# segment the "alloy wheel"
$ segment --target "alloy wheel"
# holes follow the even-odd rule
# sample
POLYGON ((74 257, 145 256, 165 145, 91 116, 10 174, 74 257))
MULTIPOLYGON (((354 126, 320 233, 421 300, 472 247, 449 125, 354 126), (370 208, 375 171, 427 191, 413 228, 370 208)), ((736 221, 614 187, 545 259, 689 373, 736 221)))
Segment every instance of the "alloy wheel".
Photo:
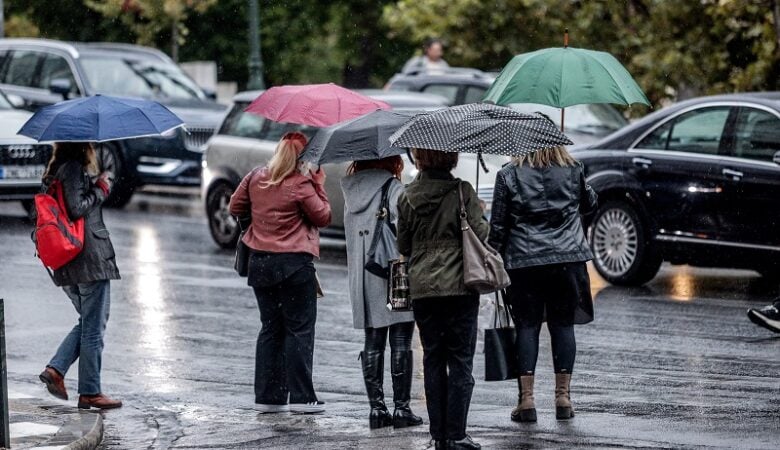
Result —
POLYGON ((637 227, 629 213, 620 208, 612 208, 604 212, 593 225, 592 244, 596 260, 602 270, 609 276, 618 277, 625 275, 633 266, 637 260, 639 240, 637 227))

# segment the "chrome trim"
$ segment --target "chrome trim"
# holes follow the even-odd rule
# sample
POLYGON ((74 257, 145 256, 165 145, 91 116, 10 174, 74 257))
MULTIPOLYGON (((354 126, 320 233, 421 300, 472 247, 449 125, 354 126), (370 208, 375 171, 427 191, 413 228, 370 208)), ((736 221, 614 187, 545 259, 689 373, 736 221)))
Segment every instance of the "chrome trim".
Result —
POLYGON ((715 101, 711 102, 701 103, 684 108, 668 116, 643 133, 628 146, 628 152, 641 152, 671 154, 680 154, 688 156, 693 156, 705 158, 718 159, 748 163, 771 167, 778 167, 775 163, 736 157, 725 155, 712 155, 684 152, 654 149, 644 149, 636 147, 642 140, 650 134, 670 121, 686 113, 699 109, 725 106, 728 107, 745 107, 759 109, 771 113, 780 120, 780 113, 770 107, 760 104, 741 101, 715 101))
POLYGON ((158 175, 166 175, 173 172, 183 165, 183 161, 176 159, 159 158, 153 157, 143 156, 139 158, 139 164, 136 166, 138 172, 147 174, 158 175), (140 163, 157 164, 155 165, 140 164, 140 163))
POLYGON ((743 164, 752 164, 764 167, 768 167, 778 169, 780 166, 776 163, 729 156, 714 155, 664 150, 638 149, 629 149, 627 152, 635 154, 646 154, 664 156, 664 155, 673 156, 695 157, 695 158, 711 160, 719 162, 733 162, 743 164))
POLYGON ((25 187, 29 186, 32 187, 41 185, 41 181, 38 177, 34 179, 0 179, 0 186, 6 186, 25 187))
POLYGON ((661 235, 657 235, 653 238, 658 241, 671 242, 678 242, 700 244, 713 245, 729 247, 763 250, 780 252, 780 246, 770 246, 766 245, 741 243, 729 241, 715 240, 710 240, 698 238, 679 236, 661 235))

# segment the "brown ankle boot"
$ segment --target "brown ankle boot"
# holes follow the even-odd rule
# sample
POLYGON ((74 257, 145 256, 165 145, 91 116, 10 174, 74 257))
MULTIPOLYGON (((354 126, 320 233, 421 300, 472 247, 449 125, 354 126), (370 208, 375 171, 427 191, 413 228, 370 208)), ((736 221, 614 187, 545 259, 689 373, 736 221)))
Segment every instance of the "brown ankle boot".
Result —
POLYGON ((50 367, 46 367, 44 371, 39 375, 39 379, 46 385, 48 392, 57 398, 64 400, 68 400, 68 396, 66 388, 64 384, 64 377, 54 369, 50 367))
POLYGON ((574 417, 574 412, 570 398, 570 388, 571 374, 555 373, 556 384, 555 393, 556 415, 556 419, 561 420, 567 420, 574 417))
POLYGON ((78 408, 83 409, 97 408, 100 409, 113 409, 122 407, 122 402, 119 400, 115 400, 101 393, 96 395, 80 395, 78 402, 78 408))
POLYGON ((518 379, 518 386, 519 390, 517 407, 511 412, 511 420, 517 422, 537 422, 537 415, 534 400, 534 375, 530 375, 528 376, 520 376, 518 379))

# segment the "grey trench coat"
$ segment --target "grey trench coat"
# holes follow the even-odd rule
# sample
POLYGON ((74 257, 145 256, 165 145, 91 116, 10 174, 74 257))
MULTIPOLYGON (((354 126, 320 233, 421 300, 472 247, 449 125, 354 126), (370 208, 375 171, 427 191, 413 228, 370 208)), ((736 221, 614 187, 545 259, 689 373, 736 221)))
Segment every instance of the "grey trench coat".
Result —
MULTIPOLYGON (((377 221, 376 214, 380 207, 382 186, 391 178, 391 174, 384 170, 365 170, 342 179, 341 184, 345 201, 344 225, 347 248, 349 291, 352 306, 354 327, 358 329, 386 327, 393 324, 413 321, 413 314, 409 312, 394 312, 386 308, 387 291, 387 280, 376 276, 364 270, 365 263, 377 221)), ((397 180, 391 183, 388 191, 391 221, 397 222, 397 200, 403 189, 402 183, 397 180)))

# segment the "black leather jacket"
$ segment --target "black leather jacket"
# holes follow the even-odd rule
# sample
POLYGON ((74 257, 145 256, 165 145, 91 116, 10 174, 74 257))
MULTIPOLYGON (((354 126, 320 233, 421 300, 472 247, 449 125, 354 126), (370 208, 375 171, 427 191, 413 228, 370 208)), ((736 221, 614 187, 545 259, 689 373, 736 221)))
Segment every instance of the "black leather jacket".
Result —
MULTIPOLYGON (((54 272, 54 281, 57 286, 71 285, 102 280, 119 279, 120 275, 115 262, 115 252, 109 237, 109 232, 103 220, 102 207, 105 196, 102 190, 93 184, 93 181, 80 164, 75 161, 67 161, 55 171, 55 178, 61 180, 67 213, 72 220, 85 217, 85 232, 84 247, 77 257, 64 266, 54 272)), ((113 160, 109 160, 110 155, 98 149, 98 159, 103 170, 113 171, 113 160)))
POLYGON ((597 194, 586 184, 582 166, 538 168, 508 164, 497 175, 492 206, 491 227, 488 243, 501 253, 507 269, 512 269, 540 265, 587 261, 593 258, 585 237, 581 217, 594 211, 597 204, 597 194))

